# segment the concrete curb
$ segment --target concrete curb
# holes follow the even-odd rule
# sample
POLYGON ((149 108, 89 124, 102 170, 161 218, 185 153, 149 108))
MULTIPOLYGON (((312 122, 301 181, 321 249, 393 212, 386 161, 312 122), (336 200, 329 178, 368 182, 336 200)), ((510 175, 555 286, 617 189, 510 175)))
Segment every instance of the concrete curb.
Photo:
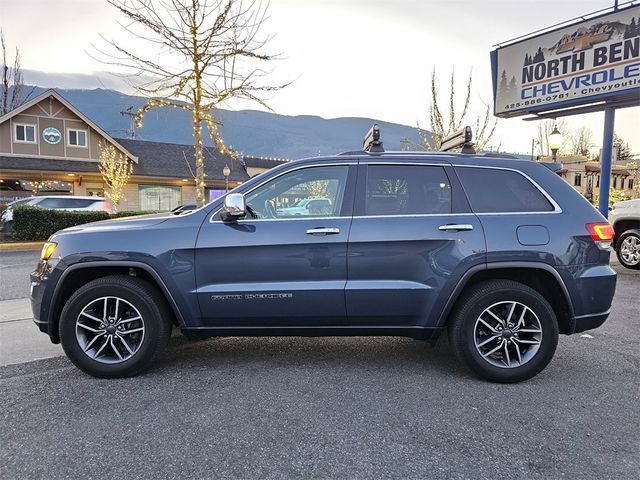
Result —
POLYGON ((13 250, 38 250, 42 248, 44 242, 13 242, 11 243, 0 243, 0 251, 13 250))

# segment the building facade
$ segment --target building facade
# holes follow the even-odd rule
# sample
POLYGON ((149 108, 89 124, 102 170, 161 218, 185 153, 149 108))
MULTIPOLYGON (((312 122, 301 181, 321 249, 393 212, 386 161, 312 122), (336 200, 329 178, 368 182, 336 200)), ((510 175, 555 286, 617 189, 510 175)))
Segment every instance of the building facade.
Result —
MULTIPOLYGON (((183 204, 195 204, 194 146, 116 138, 110 136, 54 90, 49 90, 0 118, 0 203, 32 195, 75 195, 104 196, 105 185, 99 170, 100 145, 112 144, 124 158, 132 163, 132 176, 124 191, 124 197, 119 206, 119 210, 169 210, 183 204)), ((222 155, 214 148, 205 147, 206 200, 211 200, 253 176, 281 164, 286 160, 248 156, 235 158, 222 155), (229 177, 224 177, 225 165, 230 169, 229 177)))
MULTIPOLYGON (((557 167, 553 170, 575 189, 592 202, 596 200, 600 185, 600 167, 599 162, 592 161, 587 157, 580 155, 558 155, 556 162, 557 167)), ((611 173, 611 187, 618 192, 618 197, 623 198, 635 198, 637 190, 636 180, 637 172, 637 166, 635 170, 626 165, 614 163, 611 173)), ((545 162, 551 162, 551 157, 540 157, 538 161, 545 162)))

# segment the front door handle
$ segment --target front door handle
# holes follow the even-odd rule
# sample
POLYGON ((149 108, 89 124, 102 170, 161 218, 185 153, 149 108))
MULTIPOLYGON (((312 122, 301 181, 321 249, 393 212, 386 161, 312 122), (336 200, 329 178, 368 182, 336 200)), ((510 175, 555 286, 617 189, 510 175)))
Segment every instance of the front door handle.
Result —
POLYGON ((308 229, 306 230, 306 234, 315 235, 322 235, 339 234, 340 232, 339 228, 330 228, 320 227, 318 228, 314 228, 308 229))
POLYGON ((437 228, 441 231, 447 231, 451 230, 460 231, 468 231, 473 230, 473 226, 470 224, 448 224, 446 225, 442 225, 437 228))

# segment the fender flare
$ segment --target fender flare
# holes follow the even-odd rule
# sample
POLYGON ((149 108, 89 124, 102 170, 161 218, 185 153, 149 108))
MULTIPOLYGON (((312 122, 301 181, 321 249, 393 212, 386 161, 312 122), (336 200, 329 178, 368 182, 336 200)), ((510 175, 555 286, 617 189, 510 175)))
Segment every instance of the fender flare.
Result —
POLYGON ((64 283, 65 278, 73 271, 89 268, 114 267, 123 267, 138 268, 150 274, 157 284, 177 319, 182 328, 186 325, 184 318, 173 296, 162 278, 153 267, 145 263, 137 261, 127 261, 115 260, 113 261, 95 261, 76 263, 66 268, 62 273, 56 284, 52 297, 53 302, 48 317, 49 325, 52 325, 54 312, 58 309, 60 291, 64 283))
POLYGON ((528 269, 543 270, 551 274, 556 280, 560 286, 568 306, 570 322, 575 322, 573 304, 568 290, 562 278, 556 269, 551 265, 541 262, 529 262, 523 261, 517 262, 494 262, 475 266, 470 268, 463 274, 450 295, 438 320, 437 326, 442 327, 445 323, 452 309, 471 277, 479 271, 495 269, 528 269))

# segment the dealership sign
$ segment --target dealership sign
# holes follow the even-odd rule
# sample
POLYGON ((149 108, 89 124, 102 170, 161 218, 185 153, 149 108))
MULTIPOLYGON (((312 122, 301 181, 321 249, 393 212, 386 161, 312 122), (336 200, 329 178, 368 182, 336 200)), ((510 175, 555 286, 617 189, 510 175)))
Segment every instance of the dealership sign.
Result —
POLYGON ((506 117, 546 111, 567 106, 587 104, 603 99, 634 96, 640 102, 640 6, 633 6, 501 47, 491 53, 494 91, 494 112, 496 116, 506 117))

